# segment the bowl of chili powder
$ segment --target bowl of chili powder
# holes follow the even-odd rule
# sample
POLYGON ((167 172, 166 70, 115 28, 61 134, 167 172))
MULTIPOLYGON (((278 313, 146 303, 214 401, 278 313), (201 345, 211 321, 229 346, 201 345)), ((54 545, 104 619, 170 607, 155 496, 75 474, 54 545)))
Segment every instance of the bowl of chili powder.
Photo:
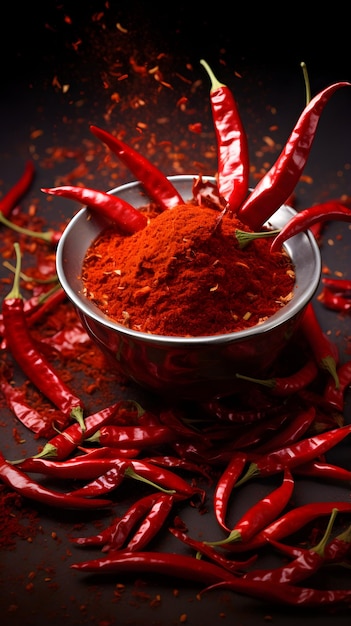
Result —
MULTIPOLYGON (((148 222, 146 227, 132 234, 126 234, 97 212, 82 207, 67 226, 58 245, 56 259, 58 276, 62 286, 75 306, 88 333, 103 352, 114 369, 139 385, 156 393, 179 399, 201 401, 233 395, 242 383, 237 374, 259 377, 266 375, 294 336, 305 308, 318 287, 321 271, 321 259, 318 244, 309 230, 287 240, 280 252, 270 253, 271 237, 254 238, 248 245, 240 246, 236 232, 249 229, 234 216, 223 213, 207 194, 194 194, 196 175, 169 176, 185 203, 164 212, 149 201, 141 184, 137 182, 127 183, 109 192, 123 199, 146 214, 148 222)), ((264 230, 279 230, 295 213, 294 208, 284 205, 278 209, 264 226, 264 230)), ((216 187, 215 178, 206 177, 202 185, 216 187)))

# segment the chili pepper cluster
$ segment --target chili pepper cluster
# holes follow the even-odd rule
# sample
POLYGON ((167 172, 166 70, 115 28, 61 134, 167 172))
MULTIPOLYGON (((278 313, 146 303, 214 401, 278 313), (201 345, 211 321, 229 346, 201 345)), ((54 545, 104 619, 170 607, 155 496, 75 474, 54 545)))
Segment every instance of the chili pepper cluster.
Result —
MULTIPOLYGON (((32 501, 60 508, 111 510, 112 520, 93 535, 71 533, 71 546, 97 547, 99 558, 78 560, 71 565, 74 570, 122 576, 126 573, 154 573, 188 578, 202 586, 202 593, 221 588, 269 602, 316 608, 351 602, 351 588, 326 589, 316 586, 314 575, 331 564, 346 571, 351 562, 351 503, 346 500, 293 505, 296 482, 299 477, 350 485, 351 471, 327 461, 326 454, 351 435, 351 425, 344 422, 345 397, 351 381, 351 362, 340 363, 337 347, 321 330, 312 302, 307 308, 293 347, 289 346, 266 380, 240 375, 244 390, 234 398, 198 404, 165 406, 153 411, 131 400, 118 400, 89 415, 79 396, 49 358, 44 346, 56 347, 66 341, 90 342, 56 279, 53 265, 51 281, 40 281, 40 266, 28 276, 22 269, 21 244, 14 242, 16 261, 12 288, 3 299, 1 321, 2 349, 0 384, 4 400, 13 414, 35 437, 44 439, 38 442, 38 453, 22 459, 8 459, 0 452, 0 478, 7 488, 32 501), (234 525, 228 520, 231 500, 239 497, 242 484, 268 477, 277 481, 270 493, 248 508, 234 525), (192 538, 181 514, 190 505, 202 515, 212 512, 218 525, 218 537, 192 538), (15 386, 12 375, 15 364, 53 410, 47 413, 31 406, 24 390, 15 386), (59 306, 65 309, 72 333, 46 336, 47 343, 38 339, 59 306), (285 556, 284 565, 263 569, 258 564, 260 553, 267 548, 285 556), (154 543, 162 533, 179 540, 179 553, 156 551, 154 543), (312 522, 318 523, 321 537, 317 543, 296 541, 296 535, 312 522), (128 480, 130 493, 137 482, 134 501, 123 509, 123 487, 128 480), (35 296, 26 299, 22 294, 30 279, 35 286, 35 296), (59 489, 45 487, 38 476, 56 479, 59 489), (334 531, 335 518, 341 518, 347 527, 341 532, 334 531), (208 497, 214 483, 213 497, 208 497)), ((228 89, 213 80, 212 99, 219 151, 219 186, 223 210, 237 212, 252 228, 260 227, 290 195, 307 158, 319 116, 330 95, 346 83, 339 83, 321 92, 306 108, 277 164, 247 197, 248 163, 246 140, 228 89)), ((124 160, 161 208, 168 211, 181 200, 165 177, 147 161, 104 131, 93 127, 92 132, 124 160)), ((93 210, 101 211, 130 233, 144 227, 143 216, 113 196, 87 189, 57 188, 44 191, 80 200, 93 210)), ((351 219, 341 203, 329 203, 297 216, 273 239, 272 248, 310 224, 333 219, 351 219)), ((30 164, 17 184, 0 203, 0 210, 6 219, 30 186, 34 171, 30 164)), ((325 282, 325 287, 346 298, 350 290, 349 282, 325 282)), ((60 236, 59 230, 44 241, 40 254, 52 258, 52 246, 60 236)), ((23 247, 36 234, 34 230, 17 228, 17 236, 23 247)), ((18 212, 12 221, 18 226, 22 216, 18 212)), ((65 366, 73 365, 66 353, 65 366)))

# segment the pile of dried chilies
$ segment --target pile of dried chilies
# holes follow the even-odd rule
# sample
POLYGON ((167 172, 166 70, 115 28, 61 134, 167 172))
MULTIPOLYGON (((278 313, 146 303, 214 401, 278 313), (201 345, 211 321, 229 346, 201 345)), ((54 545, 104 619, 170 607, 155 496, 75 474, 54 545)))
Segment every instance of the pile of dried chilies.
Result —
MULTIPOLYGON (((90 343, 56 281, 52 266, 53 285, 39 278, 41 262, 29 278, 35 286, 35 296, 26 300, 20 292, 20 284, 27 285, 28 276, 21 271, 21 246, 15 241, 16 260, 12 290, 3 298, 1 321, 2 349, 0 388, 7 406, 31 432, 46 439, 35 455, 19 460, 8 460, 0 452, 0 480, 11 489, 29 499, 57 507, 82 509, 121 508, 113 497, 125 480, 134 480, 145 486, 145 493, 116 516, 111 523, 94 535, 71 537, 72 544, 98 547, 103 554, 97 558, 75 563, 70 567, 83 572, 135 573, 150 572, 189 578, 205 589, 222 588, 263 600, 306 607, 351 603, 351 589, 324 589, 314 586, 314 575, 325 566, 351 567, 351 528, 333 535, 335 516, 351 516, 351 501, 316 502, 294 507, 294 490, 297 476, 350 485, 351 471, 327 461, 325 455, 351 434, 351 425, 344 423, 345 396, 351 381, 351 362, 340 363, 337 349, 320 328, 312 303, 308 305, 294 347, 289 347, 266 380, 241 376, 244 390, 232 402, 217 400, 194 406, 171 406, 152 412, 133 401, 119 400, 86 417, 83 403, 47 358, 45 346, 69 351, 72 343, 90 343), (278 481, 269 494, 250 507, 233 527, 227 519, 231 499, 244 482, 269 476, 278 481), (189 505, 200 509, 212 507, 222 538, 198 540, 190 536, 181 518, 182 507, 189 505), (49 417, 31 406, 24 391, 13 386, 11 358, 53 408, 49 417), (67 308, 69 327, 40 342, 34 332, 54 318, 57 305, 67 308), (299 545, 290 538, 312 522, 323 523, 330 519, 317 545, 299 545), (149 547, 158 535, 169 532, 188 550, 165 554, 149 547), (264 570, 256 565, 260 550, 268 546, 285 556, 286 564, 264 570), (63 482, 59 490, 48 489, 34 478, 37 474, 63 482), (213 500, 209 501, 207 489, 215 481, 213 500)), ((204 61, 212 80, 211 101, 218 145, 218 185, 222 211, 236 212, 251 229, 260 228, 291 194, 306 163, 321 112, 334 91, 350 83, 337 83, 322 91, 306 106, 281 156, 252 192, 248 194, 249 161, 246 137, 232 95, 227 87, 218 83, 204 61)), ((92 126, 92 132, 123 160, 162 210, 170 210, 182 200, 164 175, 151 163, 105 131, 92 126)), ((145 227, 144 216, 114 196, 85 188, 61 187, 44 191, 77 200, 115 220, 129 234, 145 227)), ((328 202, 296 215, 272 241, 273 251, 289 237, 311 225, 331 219, 351 220, 351 211, 339 202, 328 202)), ((30 163, 16 186, 0 201, 0 210, 6 226, 11 225, 11 213, 31 183, 34 171, 30 163)), ((349 281, 325 279, 322 301, 332 308, 348 311, 349 306, 341 305, 351 294, 349 281)), ((37 232, 20 226, 21 216, 18 212, 12 220, 22 245, 37 232)), ((61 233, 50 231, 45 244, 51 252, 61 233)))

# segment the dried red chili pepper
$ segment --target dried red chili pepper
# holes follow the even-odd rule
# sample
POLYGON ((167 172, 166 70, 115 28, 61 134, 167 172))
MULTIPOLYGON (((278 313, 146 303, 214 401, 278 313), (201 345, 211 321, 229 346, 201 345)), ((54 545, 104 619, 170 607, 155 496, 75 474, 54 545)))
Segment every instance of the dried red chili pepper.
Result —
POLYGON ((294 474, 298 474, 307 477, 312 477, 319 478, 324 481, 332 481, 351 482, 351 471, 341 466, 325 462, 325 461, 315 460, 294 468, 294 474))
POLYGON ((147 225, 147 219, 145 215, 121 198, 112 194, 99 191, 84 187, 66 186, 51 188, 44 188, 40 190, 45 193, 70 199, 75 200, 85 205, 91 210, 102 216, 106 217, 110 221, 118 225, 126 233, 131 234, 140 230, 147 225))
POLYGON ((236 377, 256 383, 268 387, 276 395, 284 397, 293 394, 306 387, 314 381, 318 373, 318 368, 316 364, 315 358, 311 357, 301 366, 299 370, 288 376, 284 377, 276 377, 268 379, 260 379, 247 376, 237 373, 236 377))
POLYGON ((102 129, 93 125, 89 127, 93 134, 110 148, 111 151, 127 166, 144 188, 151 199, 155 201, 159 206, 163 210, 172 208, 179 204, 185 204, 182 198, 177 190, 166 176, 146 158, 138 152, 114 136, 102 129))
POLYGON ((11 212, 16 206, 19 201, 28 191, 34 178, 35 172, 35 167, 33 161, 28 160, 25 165, 23 173, 18 180, 12 187, 0 200, 0 212, 4 217, 8 217, 11 212))
POLYGON ((90 415, 85 418, 85 428, 84 435, 81 429, 79 423, 75 423, 68 426, 64 431, 57 434, 46 443, 43 448, 34 458, 54 458, 57 460, 64 460, 87 438, 91 437, 100 427, 115 418, 116 414, 130 404, 130 401, 118 401, 107 407, 95 413, 90 415))
POLYGON ((309 208, 296 213, 282 228, 274 238, 271 244, 271 252, 273 253, 278 251, 286 240, 306 230, 315 223, 319 223, 329 221, 342 221, 351 222, 351 209, 340 203, 333 201, 320 204, 315 205, 309 208))
POLYGON ((176 528, 169 528, 170 532, 177 538, 187 545, 193 548, 197 551, 196 558, 200 558, 203 554, 212 561, 235 574, 242 574, 243 570, 252 565, 257 559, 257 555, 253 555, 245 560, 240 560, 229 559, 213 547, 201 541, 193 539, 183 532, 176 528))
POLYGON ((337 387, 339 386, 339 382, 336 370, 338 363, 337 347, 324 333, 320 325, 312 302, 308 302, 300 323, 300 327, 305 338, 312 351, 313 354, 319 367, 328 371, 333 378, 337 387))
POLYGON ((107 556, 100 558, 72 564, 71 568, 79 571, 99 573, 103 574, 110 573, 150 573, 174 576, 189 579, 196 583, 204 583, 211 586, 206 588, 203 592, 218 588, 224 588, 246 596, 253 597, 268 602, 274 601, 283 604, 316 607, 323 605, 332 605, 350 601, 351 595, 351 590, 322 590, 288 585, 278 585, 267 582, 257 583, 235 575, 214 563, 209 562, 186 555, 147 551, 149 552, 130 552, 126 550, 118 551, 109 551, 107 556))
POLYGON ((122 516, 116 517, 109 526, 96 535, 84 537, 71 538, 71 542, 80 545, 99 545, 103 546, 102 550, 106 552, 111 549, 116 550, 120 550, 129 538, 137 523, 147 516, 152 508, 160 499, 160 493, 152 493, 144 496, 131 504, 122 516))
POLYGON ((255 450, 255 454, 263 454, 274 450, 283 446, 290 445, 298 441, 306 433, 313 423, 316 417, 316 410, 314 406, 310 406, 308 409, 299 411, 293 416, 291 416, 286 426, 283 426, 282 430, 273 435, 265 442, 258 446, 255 450))
POLYGON ((42 485, 31 479, 25 472, 6 461, 2 453, 0 451, 0 480, 15 491, 25 497, 48 505, 62 508, 91 509, 102 508, 112 505, 111 501, 102 499, 93 499, 83 498, 61 492, 57 492, 42 485))
POLYGON ((219 546, 238 541, 244 543, 248 542, 260 531, 279 515, 289 502, 291 498, 295 482, 289 469, 285 467, 282 484, 276 488, 268 495, 254 504, 253 506, 249 508, 235 525, 233 529, 229 531, 229 536, 222 540, 204 543, 214 546, 219 546))
POLYGON ((16 271, 12 290, 4 299, 2 305, 3 322, 5 327, 5 334, 8 347, 17 363, 32 383, 68 418, 76 419, 83 431, 85 429, 83 415, 83 404, 80 398, 76 396, 60 377, 54 368, 40 351, 29 333, 23 306, 23 298, 19 289, 19 283, 21 263, 21 254, 18 243, 14 243, 17 258, 16 271))
POLYGON ((278 585, 285 584, 291 584, 296 585, 318 571, 326 563, 325 552, 326 546, 329 540, 337 513, 337 509, 333 509, 325 532, 320 542, 315 546, 309 549, 305 549, 291 561, 281 566, 267 569, 256 569, 250 572, 244 573, 244 578, 259 582, 264 581, 268 581, 278 585))
POLYGON ((173 442, 176 435, 172 429, 162 426, 126 426, 122 427, 118 425, 113 425, 108 425, 102 426, 91 436, 85 440, 91 443, 99 443, 105 446, 120 447, 127 449, 127 447, 144 449, 151 446, 173 442))
POLYGON ((340 514, 351 514, 351 502, 343 501, 320 502, 320 501, 310 503, 295 507, 289 510, 255 535, 248 543, 237 542, 225 544, 222 546, 231 552, 240 553, 244 551, 254 551, 266 545, 269 540, 280 541, 297 532, 311 522, 325 516, 330 516, 334 507, 338 510, 340 514))
POLYGON ((145 549, 146 547, 162 528, 168 517, 172 509, 174 502, 174 497, 170 494, 159 494, 157 501, 152 506, 150 510, 133 536, 128 542, 126 549, 127 550, 135 552, 145 549))
POLYGON ((317 297, 318 301, 322 303, 328 309, 336 311, 340 313, 349 313, 351 309, 351 299, 342 294, 333 292, 332 290, 324 286, 322 290, 317 297))
POLYGON ((239 486, 251 478, 258 475, 263 476, 268 476, 276 473, 288 467, 292 470, 293 468, 315 459, 329 450, 337 444, 344 440, 351 432, 351 423, 342 427, 333 429, 298 441, 289 446, 284 447, 270 451, 262 456, 258 456, 255 461, 251 463, 243 477, 237 481, 236 486, 239 486))
POLYGON ((320 117, 331 96, 341 87, 351 86, 351 83, 345 81, 335 83, 324 89, 315 96, 304 109, 297 122, 284 148, 275 163, 259 182, 238 211, 239 219, 253 230, 259 230, 263 225, 281 205, 285 203, 294 190, 296 185, 299 180, 308 159, 320 117))
POLYGON ((345 400, 345 393, 349 388, 351 384, 351 360, 349 360, 339 365, 336 371, 339 383, 336 387, 334 380, 328 381, 325 387, 323 395, 324 400, 332 407, 342 411, 344 410, 345 400))
POLYGON ((227 532, 231 532, 226 523, 226 517, 229 499, 232 494, 234 486, 237 480, 242 473, 247 461, 247 457, 246 454, 239 452, 234 452, 231 459, 221 475, 218 481, 214 492, 213 501, 214 510, 216 519, 221 528, 227 532))
POLYGON ((218 166, 218 181, 219 193, 225 201, 227 210, 236 213, 249 192, 249 175, 250 169, 247 136, 241 120, 236 102, 231 92, 227 86, 219 82, 205 60, 200 61, 211 79, 211 90, 210 97, 217 144, 218 166))

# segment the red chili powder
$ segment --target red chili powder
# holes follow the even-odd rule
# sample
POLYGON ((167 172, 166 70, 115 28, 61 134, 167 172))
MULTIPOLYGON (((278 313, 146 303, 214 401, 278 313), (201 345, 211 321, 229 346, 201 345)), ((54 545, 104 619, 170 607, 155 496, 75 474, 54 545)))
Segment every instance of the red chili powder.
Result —
POLYGON ((130 236, 123 235, 114 227, 108 227, 89 248, 83 264, 82 277, 86 295, 110 318, 134 330, 155 334, 173 336, 205 336, 238 331, 263 322, 291 299, 295 280, 294 266, 285 251, 270 254, 270 238, 257 238, 241 249, 235 235, 235 229, 248 230, 235 216, 225 214, 220 222, 218 210, 188 203, 160 213, 150 221, 146 228, 130 236))

